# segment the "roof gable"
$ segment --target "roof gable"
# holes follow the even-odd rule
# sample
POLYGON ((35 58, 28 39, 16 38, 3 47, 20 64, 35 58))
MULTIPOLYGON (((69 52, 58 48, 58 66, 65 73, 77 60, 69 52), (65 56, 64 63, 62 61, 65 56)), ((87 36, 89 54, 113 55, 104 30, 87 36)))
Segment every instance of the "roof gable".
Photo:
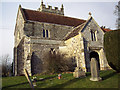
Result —
MULTIPOLYGON (((73 29, 70 33, 65 36, 64 40, 67 40, 79 34, 79 32, 84 32, 84 31, 87 26, 91 21, 92 19, 94 22, 100 30, 104 33, 104 30, 100 28, 98 24, 96 22, 92 17, 92 15, 86 22, 73 29)), ((105 30, 108 31, 110 30, 105 30)))
POLYGON ((49 13, 41 12, 32 10, 24 9, 22 8, 23 13, 27 21, 28 20, 42 22, 50 23, 63 25, 72 26, 77 26, 85 22, 87 20, 78 19, 64 16, 60 15, 53 14, 49 13))
POLYGON ((85 23, 84 23, 80 25, 74 29, 69 33, 68 33, 64 39, 65 40, 67 40, 79 34, 79 31, 82 30, 80 29, 84 27, 85 23))
MULTIPOLYGON (((88 24, 92 22, 93 24, 94 22, 94 26, 95 24, 97 28, 103 33, 104 33, 104 32, 94 19, 92 16, 86 21, 86 25, 85 23, 84 28, 81 29, 81 32, 85 32, 84 31, 88 24)), ((90 25, 90 27, 91 27, 91 26, 90 25)), ((93 28, 93 27, 92 26, 92 28, 93 28)))
POLYGON ((111 29, 103 28, 101 26, 101 29, 105 32, 113 31, 111 29))

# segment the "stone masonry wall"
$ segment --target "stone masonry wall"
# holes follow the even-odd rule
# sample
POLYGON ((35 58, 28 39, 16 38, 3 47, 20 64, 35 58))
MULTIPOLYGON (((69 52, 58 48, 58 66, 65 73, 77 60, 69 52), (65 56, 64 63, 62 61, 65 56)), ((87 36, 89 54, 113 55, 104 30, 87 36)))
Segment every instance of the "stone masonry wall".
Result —
POLYGON ((25 35, 30 36, 35 36, 46 39, 55 39, 59 40, 63 39, 63 38, 68 32, 72 30, 73 27, 69 26, 54 24, 49 23, 35 22, 29 22, 25 23, 25 29, 24 27, 25 35), (46 30, 48 30, 49 34, 49 38, 47 38, 43 37, 43 29, 46 30))
POLYGON ((84 56, 84 51, 83 38, 82 39, 81 34, 78 35, 74 37, 69 39, 70 40, 65 41, 65 45, 67 46, 63 46, 59 47, 59 51, 60 49, 61 53, 65 53, 66 55, 66 57, 71 57, 75 58, 75 62, 77 63, 77 67, 81 67, 85 72, 86 70, 86 68, 84 56))
POLYGON ((36 74, 45 72, 47 70, 43 67, 45 67, 45 62, 47 61, 45 61, 49 52, 50 52, 51 48, 53 48, 57 50, 60 44, 63 44, 63 41, 50 40, 46 40, 42 39, 35 37, 37 38, 33 37, 35 38, 31 37, 31 50, 32 54, 31 61, 31 71, 33 75, 36 74))
POLYGON ((19 7, 16 21, 16 23, 14 35, 15 39, 14 40, 14 74, 16 77, 17 73, 18 71, 19 73, 18 68, 19 70, 19 65, 18 65, 20 61, 18 59, 20 58, 18 57, 22 58, 20 55, 19 57, 20 52, 22 56, 22 53, 20 49, 21 47, 22 49, 22 42, 23 44, 22 40, 24 35, 24 29, 23 31, 24 25, 24 20, 20 9, 19 7))
POLYGON ((31 39, 29 37, 25 36, 24 39, 24 68, 27 69, 27 70, 29 74, 30 76, 31 74, 31 54, 32 56, 31 49, 31 43, 30 45, 31 39))
POLYGON ((22 39, 19 44, 17 48, 17 75, 23 75, 24 73, 24 39, 22 39))

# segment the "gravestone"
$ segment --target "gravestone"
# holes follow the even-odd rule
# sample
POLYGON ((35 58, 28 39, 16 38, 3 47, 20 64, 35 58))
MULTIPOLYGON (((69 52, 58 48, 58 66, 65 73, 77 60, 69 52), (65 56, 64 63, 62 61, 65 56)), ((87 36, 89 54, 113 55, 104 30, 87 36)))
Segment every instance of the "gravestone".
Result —
POLYGON ((76 78, 85 77, 86 76, 84 71, 79 67, 76 67, 74 73, 73 71, 73 76, 76 78))
POLYGON ((32 89, 33 90, 34 90, 34 87, 29 75, 27 70, 25 69, 24 68, 24 73, 29 83, 29 84, 32 89))
POLYGON ((91 58, 90 66, 91 68, 91 76, 90 80, 93 81, 100 81, 101 79, 99 76, 99 72, 98 63, 96 59, 97 58, 91 58))

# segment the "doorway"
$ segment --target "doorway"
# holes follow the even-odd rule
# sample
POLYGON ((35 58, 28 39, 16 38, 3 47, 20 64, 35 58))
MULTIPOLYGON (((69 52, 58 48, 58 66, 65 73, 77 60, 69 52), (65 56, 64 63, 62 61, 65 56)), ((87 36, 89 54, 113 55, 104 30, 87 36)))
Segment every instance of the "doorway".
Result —
POLYGON ((100 65, 99 58, 99 54, 97 52, 93 51, 90 53, 90 60, 91 62, 91 58, 96 58, 96 59, 98 63, 98 67, 100 71, 100 65))

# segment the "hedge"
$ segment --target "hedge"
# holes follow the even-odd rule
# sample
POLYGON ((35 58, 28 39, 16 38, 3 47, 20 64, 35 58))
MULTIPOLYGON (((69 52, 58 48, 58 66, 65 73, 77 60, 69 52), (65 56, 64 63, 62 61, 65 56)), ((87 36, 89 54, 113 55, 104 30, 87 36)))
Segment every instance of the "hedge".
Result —
POLYGON ((104 48, 106 56, 108 63, 111 67, 112 68, 118 72, 120 72, 120 30, 112 30, 114 31, 107 32, 105 33, 104 38, 104 48))

